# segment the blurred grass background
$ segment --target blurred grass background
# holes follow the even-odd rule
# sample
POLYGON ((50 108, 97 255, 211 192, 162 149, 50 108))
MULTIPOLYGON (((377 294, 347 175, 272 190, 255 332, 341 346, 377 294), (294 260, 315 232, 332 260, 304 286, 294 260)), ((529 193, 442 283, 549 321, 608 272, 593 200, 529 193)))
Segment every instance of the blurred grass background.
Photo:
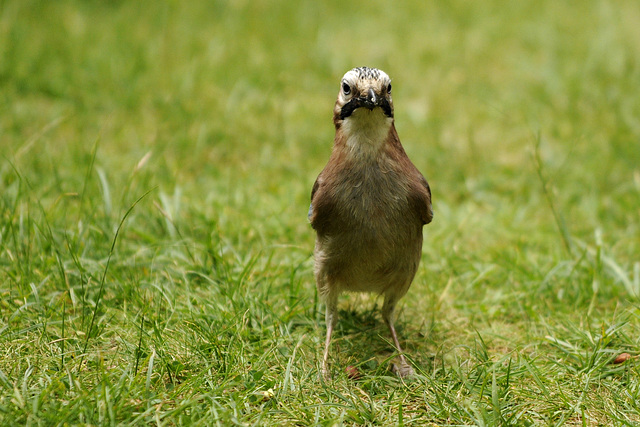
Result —
POLYGON ((640 10, 633 1, 535 2, 317 2, 37 1, 0 1, 0 419, 3 423, 182 424, 400 424, 631 425, 640 422, 637 400, 640 386, 635 358, 622 365, 609 364, 616 353, 638 353, 640 274, 640 10), (393 78, 397 127, 406 150, 433 187, 435 221, 425 229, 424 261, 399 316, 403 341, 421 375, 406 385, 388 375, 389 343, 373 297, 345 296, 334 355, 335 381, 326 385, 316 377, 324 325, 311 271, 313 233, 306 220, 311 184, 328 159, 333 135, 331 116, 340 77, 350 68, 364 65, 381 68, 393 78), (340 371, 349 364, 359 366, 364 378, 354 383, 340 371))

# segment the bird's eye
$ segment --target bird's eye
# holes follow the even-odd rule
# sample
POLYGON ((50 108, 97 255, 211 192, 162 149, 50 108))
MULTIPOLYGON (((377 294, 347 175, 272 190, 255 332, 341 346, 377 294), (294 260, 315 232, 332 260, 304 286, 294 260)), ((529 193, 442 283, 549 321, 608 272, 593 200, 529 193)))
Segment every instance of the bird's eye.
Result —
POLYGON ((348 83, 344 82, 342 84, 342 90, 345 95, 349 95, 351 92, 351 88, 348 83))
POLYGON ((390 94, 392 89, 392 85, 389 83, 387 87, 387 93, 389 93, 390 94))

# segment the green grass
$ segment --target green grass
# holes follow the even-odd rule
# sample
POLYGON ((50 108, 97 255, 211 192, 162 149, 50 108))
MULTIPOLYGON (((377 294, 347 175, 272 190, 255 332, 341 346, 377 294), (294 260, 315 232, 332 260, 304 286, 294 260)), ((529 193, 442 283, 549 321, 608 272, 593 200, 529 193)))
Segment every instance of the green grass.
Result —
POLYGON ((621 364, 610 363, 620 353, 640 354, 640 324, 640 12, 635 1, 529 2, 299 2, 55 1, 0 1, 0 425, 37 425, 194 425, 637 425, 640 421, 640 376, 636 357, 621 364), (318 377, 325 322, 312 275, 313 233, 306 220, 311 185, 328 158, 333 135, 331 115, 341 75, 353 66, 382 67, 393 78, 397 126, 405 148, 433 188, 435 219, 426 229, 422 264, 408 296, 401 301, 398 324, 401 340, 419 375, 405 383, 389 373, 392 351, 375 296, 344 295, 332 353, 333 382, 318 377), (350 381, 343 368, 357 365, 362 378, 350 381))

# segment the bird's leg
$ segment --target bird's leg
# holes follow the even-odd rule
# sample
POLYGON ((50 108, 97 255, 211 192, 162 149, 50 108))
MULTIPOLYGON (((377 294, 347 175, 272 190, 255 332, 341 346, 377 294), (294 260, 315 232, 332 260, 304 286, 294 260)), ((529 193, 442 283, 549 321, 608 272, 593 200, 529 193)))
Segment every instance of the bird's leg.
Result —
POLYGON ((337 323, 338 316, 337 305, 337 293, 328 293, 326 300, 326 332, 325 347, 322 366, 322 373, 325 379, 330 379, 330 375, 328 367, 328 361, 331 337, 333 330, 337 323))
POLYGON ((407 362, 400 345, 394 325, 394 315, 397 298, 390 296, 386 296, 383 306, 382 313, 383 318, 389 329, 395 346, 399 354, 399 364, 393 364, 393 371, 402 378, 410 376, 414 374, 414 370, 407 362))

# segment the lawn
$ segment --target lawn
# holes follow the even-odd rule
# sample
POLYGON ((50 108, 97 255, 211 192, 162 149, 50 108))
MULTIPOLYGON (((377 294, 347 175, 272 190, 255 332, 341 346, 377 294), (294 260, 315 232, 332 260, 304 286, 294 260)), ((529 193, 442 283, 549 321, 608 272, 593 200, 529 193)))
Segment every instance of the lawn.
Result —
POLYGON ((0 425, 554 425, 636 425, 640 424, 640 72, 640 9, 635 1, 406 2, 364 1, 347 2, 7 0, 0 2, 0 425), (332 111, 342 75, 353 66, 381 67, 393 78, 396 125, 407 152, 432 185, 435 219, 425 230, 422 263, 409 293, 399 304, 397 331, 417 374, 404 382, 389 372, 394 356, 376 295, 343 295, 332 351, 332 381, 319 377, 325 327, 323 304, 316 291, 312 270, 313 231, 307 221, 310 189, 328 158, 333 138, 332 111), (348 378, 345 367, 354 366, 361 378, 348 378))

